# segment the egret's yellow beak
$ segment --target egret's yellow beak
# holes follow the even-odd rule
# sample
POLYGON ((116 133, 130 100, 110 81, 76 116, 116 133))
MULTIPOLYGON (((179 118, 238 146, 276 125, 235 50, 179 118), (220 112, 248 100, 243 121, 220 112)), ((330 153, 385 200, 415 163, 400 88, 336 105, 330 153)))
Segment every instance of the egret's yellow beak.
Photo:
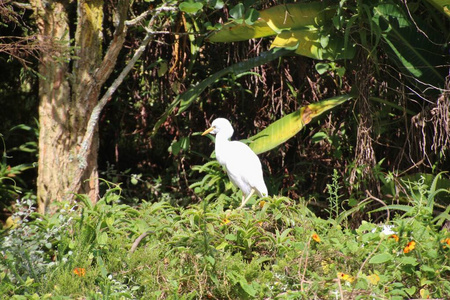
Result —
POLYGON ((203 136, 209 133, 215 129, 215 127, 211 127, 209 128, 202 133, 202 137, 203 136))

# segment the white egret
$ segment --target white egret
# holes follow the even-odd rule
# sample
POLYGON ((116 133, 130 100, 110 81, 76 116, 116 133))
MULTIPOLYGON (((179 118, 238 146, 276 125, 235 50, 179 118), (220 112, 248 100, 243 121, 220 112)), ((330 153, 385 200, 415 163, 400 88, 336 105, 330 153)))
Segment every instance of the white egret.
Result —
POLYGON ((255 192, 261 197, 268 195, 267 188, 264 181, 261 163, 257 155, 252 151, 250 147, 243 143, 238 141, 229 141, 234 131, 232 126, 228 120, 223 118, 217 118, 212 122, 211 127, 202 133, 203 136, 209 133, 216 135, 215 146, 215 150, 217 161, 226 168, 227 174, 233 184, 242 190, 243 194, 243 199, 239 208, 244 207, 246 203, 255 192))

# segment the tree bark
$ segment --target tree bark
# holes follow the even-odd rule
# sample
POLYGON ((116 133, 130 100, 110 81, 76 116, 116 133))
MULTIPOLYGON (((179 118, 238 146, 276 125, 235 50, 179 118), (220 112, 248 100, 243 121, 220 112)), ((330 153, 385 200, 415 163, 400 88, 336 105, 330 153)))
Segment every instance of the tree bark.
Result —
POLYGON ((112 41, 104 58, 102 49, 103 37, 103 0, 77 1, 77 25, 74 35, 71 31, 69 16, 70 10, 75 8, 70 1, 55 1, 31 0, 39 32, 39 42, 50 43, 52 50, 42 53, 39 71, 41 76, 39 84, 39 118, 40 124, 38 174, 37 186, 38 210, 42 213, 51 211, 50 203, 70 199, 74 193, 87 193, 94 204, 98 197, 98 173, 97 168, 98 130, 96 125, 88 149, 81 149, 81 145, 88 126, 89 117, 97 103, 103 85, 113 70, 126 35, 125 20, 130 0, 120 1, 117 6, 119 21, 112 41), (86 154, 82 159, 78 159, 81 150, 86 154), (79 184, 72 184, 76 176, 79 184), (74 48, 70 43, 74 40, 74 48))
POLYGON ((71 89, 67 74, 69 70, 69 56, 70 42, 68 16, 66 3, 60 2, 49 3, 41 0, 32 1, 39 33, 39 40, 41 44, 49 46, 50 51, 42 52, 40 59, 39 72, 41 76, 39 82, 39 119, 40 123, 39 134, 39 152, 37 185, 38 207, 40 212, 44 212, 49 203, 53 200, 61 200, 66 191, 64 187, 68 185, 70 178, 71 159, 68 154, 73 146, 73 139, 69 130, 69 118, 71 89))

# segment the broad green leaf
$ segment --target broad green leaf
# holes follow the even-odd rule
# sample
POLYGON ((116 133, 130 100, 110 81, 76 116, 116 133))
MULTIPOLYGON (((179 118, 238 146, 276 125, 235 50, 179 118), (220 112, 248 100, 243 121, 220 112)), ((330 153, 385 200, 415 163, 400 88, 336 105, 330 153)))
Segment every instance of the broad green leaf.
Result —
POLYGON ((406 265, 411 265, 416 266, 418 263, 416 258, 411 256, 403 256, 405 257, 401 257, 399 260, 400 263, 406 265))
POLYGON ((330 68, 329 64, 327 63, 317 63, 315 66, 316 71, 321 75, 328 71, 330 68))
POLYGON ((369 263, 374 264, 378 264, 385 263, 392 260, 393 258, 393 256, 391 254, 387 253, 383 253, 375 255, 369 260, 369 263))
POLYGON ((414 295, 415 291, 416 293, 417 288, 414 286, 413 286, 409 288, 404 288, 404 291, 410 296, 414 295))
POLYGON ((244 280, 246 279, 243 279, 239 281, 239 283, 242 289, 249 295, 253 297, 256 295, 256 291, 251 284, 249 284, 244 280))
POLYGON ((220 0, 210 0, 212 1, 208 1, 210 7, 213 7, 218 10, 222 9, 224 6, 224 1, 220 0))
POLYGON ((225 239, 232 241, 236 241, 237 240, 237 236, 233 234, 227 234, 225 237, 225 239))
POLYGON ((97 241, 99 245, 106 245, 108 241, 108 234, 105 232, 100 233, 97 237, 97 241))
POLYGON ((229 244, 228 242, 224 241, 222 243, 217 246, 216 245, 216 250, 222 250, 226 248, 229 244))
POLYGON ((235 19, 241 19, 244 17, 245 9, 245 8, 243 3, 238 3, 237 5, 232 8, 231 8, 229 12, 231 17, 235 19))
POLYGON ((327 138, 328 135, 324 132, 316 132, 318 133, 314 134, 312 138, 311 137, 311 141, 314 143, 317 143, 327 138))
POLYGON ((342 95, 325 100, 302 107, 297 111, 286 116, 276 121, 254 136, 248 139, 253 142, 249 145, 256 154, 259 154, 270 150, 283 143, 295 135, 307 124, 315 117, 319 116, 324 112, 351 99, 354 96, 348 95, 342 95))
POLYGON ((180 3, 179 8, 182 11, 190 14, 194 14, 196 13, 203 8, 203 4, 199 2, 185 2, 187 1, 180 3))
POLYGON ((205 256, 205 258, 211 265, 215 265, 215 261, 216 262, 214 258, 212 256, 208 255, 209 256, 205 256))
POLYGON ((427 265, 422 265, 421 268, 421 270, 426 272, 435 273, 437 270, 427 265))

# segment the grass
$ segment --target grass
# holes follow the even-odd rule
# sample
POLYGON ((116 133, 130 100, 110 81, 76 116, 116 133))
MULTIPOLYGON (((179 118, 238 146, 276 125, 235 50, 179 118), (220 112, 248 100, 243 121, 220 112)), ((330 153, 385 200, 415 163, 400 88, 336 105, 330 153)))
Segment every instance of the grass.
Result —
POLYGON ((416 188, 424 197, 411 197, 411 209, 391 217, 389 224, 375 224, 364 220, 356 229, 347 228, 336 207, 336 203, 329 199, 334 218, 326 219, 319 218, 302 203, 296 203, 285 197, 265 198, 242 210, 228 209, 227 200, 207 201, 185 207, 175 207, 166 202, 142 203, 138 208, 121 204, 120 189, 114 187, 94 207, 83 196, 76 207, 61 203, 58 213, 52 216, 40 216, 29 210, 29 203, 18 203, 21 222, 2 232, 0 275, 0 294, 13 299, 302 299, 390 299, 423 298, 446 299, 450 298, 450 263, 450 234, 433 223, 432 211, 422 208, 431 202, 426 188, 416 188), (144 233, 148 234, 137 246, 134 252, 130 251, 137 238, 144 233), (422 207, 415 202, 424 200, 422 207))

